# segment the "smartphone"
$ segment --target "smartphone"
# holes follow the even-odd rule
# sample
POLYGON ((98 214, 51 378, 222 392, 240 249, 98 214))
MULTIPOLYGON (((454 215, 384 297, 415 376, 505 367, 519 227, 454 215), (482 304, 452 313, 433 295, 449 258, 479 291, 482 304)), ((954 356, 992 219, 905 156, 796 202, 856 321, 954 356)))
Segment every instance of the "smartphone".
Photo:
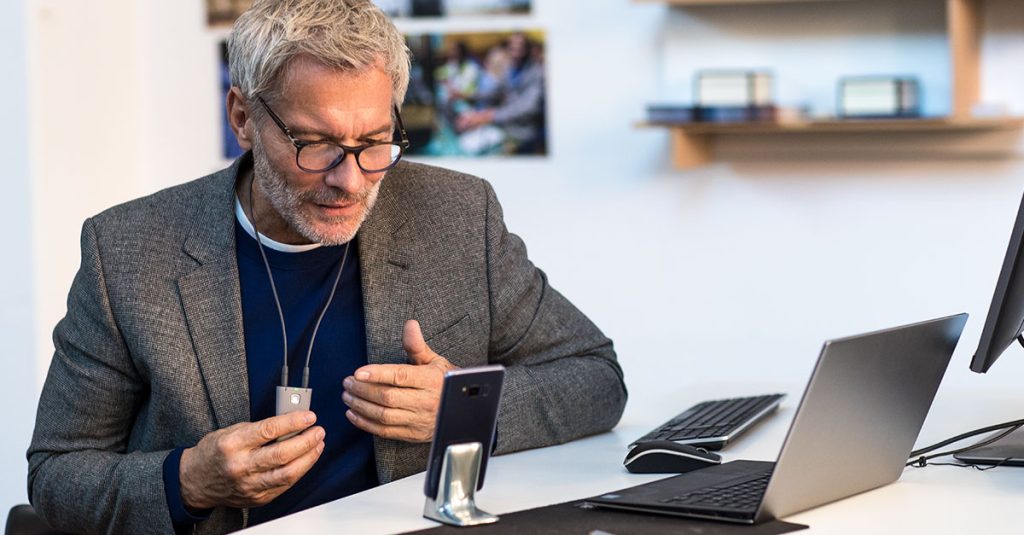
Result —
POLYGON ((444 454, 449 445, 473 442, 481 443, 483 450, 477 486, 477 490, 482 488, 488 460, 495 436, 497 416, 505 370, 500 364, 449 371, 445 375, 425 481, 425 495, 436 500, 444 454))

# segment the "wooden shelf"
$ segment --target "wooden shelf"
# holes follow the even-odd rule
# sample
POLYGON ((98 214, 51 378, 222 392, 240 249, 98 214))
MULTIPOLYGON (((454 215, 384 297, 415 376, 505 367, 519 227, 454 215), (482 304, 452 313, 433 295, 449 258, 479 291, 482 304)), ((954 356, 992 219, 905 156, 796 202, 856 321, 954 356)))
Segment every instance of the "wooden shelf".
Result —
MULTIPOLYGON (((972 109, 980 97, 981 8, 984 0, 934 0, 945 5, 951 69, 951 94, 950 117, 944 118, 885 120, 840 120, 773 123, 730 123, 644 124, 670 128, 672 133, 673 161, 677 167, 689 168, 708 163, 712 160, 712 143, 715 136, 734 134, 867 133, 910 132, 933 133, 959 133, 968 134, 1024 129, 1024 118, 1018 117, 979 119, 971 117, 972 109)), ((738 6, 759 4, 818 3, 857 0, 632 0, 636 3, 656 3, 679 7, 718 6, 738 6)))
POLYGON ((699 123, 640 123, 644 127, 664 127, 678 130, 691 135, 764 134, 792 133, 897 132, 960 131, 1008 130, 1024 128, 1024 116, 986 119, 926 118, 916 119, 847 119, 808 121, 773 122, 699 123))
POLYGON ((818 2, 855 1, 853 0, 633 0, 634 3, 651 3, 664 4, 678 6, 708 6, 721 5, 766 4, 799 3, 818 2))
MULTIPOLYGON (((672 134, 672 152, 673 164, 680 169, 690 169, 714 162, 716 140, 731 136, 745 136, 760 140, 791 135, 805 145, 836 137, 847 140, 844 134, 852 137, 871 134, 872 139, 883 135, 892 140, 915 136, 933 136, 926 139, 917 139, 918 143, 907 143, 907 146, 920 145, 923 140, 939 137, 971 137, 989 133, 1012 132, 1024 128, 1024 117, 1008 117, 1004 118, 980 119, 933 118, 929 119, 841 120, 789 122, 780 123, 764 122, 734 123, 640 123, 640 127, 653 127, 668 128, 672 134)), ((981 142, 971 149, 955 151, 960 155, 973 152, 979 155, 999 154, 1000 149, 986 142, 981 142)), ((939 154, 943 154, 941 148, 934 148, 939 154)), ((839 140, 824 145, 836 145, 839 140)), ((890 143, 884 143, 887 149, 890 143)))
MULTIPOLYGON (((673 166, 680 169, 691 169, 712 163, 714 159, 714 146, 717 139, 729 136, 777 137, 778 135, 813 136, 804 140, 820 140, 822 135, 831 136, 874 134, 890 136, 937 135, 953 135, 960 134, 972 136, 990 132, 1016 131, 1024 128, 1024 117, 1012 117, 985 119, 961 119, 951 118, 938 118, 873 120, 829 120, 773 123, 768 122, 720 123, 639 123, 641 127, 669 128, 671 135, 673 166)), ((985 147, 984 151, 990 151, 994 147, 985 147)))

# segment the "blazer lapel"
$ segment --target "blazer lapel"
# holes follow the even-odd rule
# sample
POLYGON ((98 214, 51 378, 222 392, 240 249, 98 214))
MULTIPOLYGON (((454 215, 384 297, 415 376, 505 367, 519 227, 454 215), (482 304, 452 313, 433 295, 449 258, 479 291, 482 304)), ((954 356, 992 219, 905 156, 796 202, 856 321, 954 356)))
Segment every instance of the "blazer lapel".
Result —
POLYGON ((218 174, 202 203, 204 210, 196 215, 191 232, 183 246, 184 252, 200 263, 194 270, 180 277, 177 282, 181 300, 200 370, 213 412, 216 428, 222 428, 241 422, 249 421, 249 394, 238 271, 234 235, 234 185, 243 157, 230 168, 218 174))
MULTIPOLYGON (((413 268, 413 255, 411 250, 409 224, 391 185, 393 177, 389 174, 382 182, 377 204, 358 232, 359 263, 362 291, 362 304, 367 324, 367 360, 372 364, 398 364, 407 362, 406 355, 401 346, 401 330, 405 322, 413 317, 413 297, 410 282, 410 274, 413 268)), ((397 173, 397 168, 390 173, 397 173)))
MULTIPOLYGON (((408 362, 401 341, 404 322, 413 318, 414 306, 410 276, 413 269, 413 256, 410 226, 394 183, 401 179, 402 165, 390 172, 382 181, 377 203, 358 233, 358 240, 366 335, 368 363, 386 363, 399 364, 408 362)), ((401 469, 400 443, 374 436, 374 441, 378 478, 382 484, 391 481, 395 473, 401 469)))

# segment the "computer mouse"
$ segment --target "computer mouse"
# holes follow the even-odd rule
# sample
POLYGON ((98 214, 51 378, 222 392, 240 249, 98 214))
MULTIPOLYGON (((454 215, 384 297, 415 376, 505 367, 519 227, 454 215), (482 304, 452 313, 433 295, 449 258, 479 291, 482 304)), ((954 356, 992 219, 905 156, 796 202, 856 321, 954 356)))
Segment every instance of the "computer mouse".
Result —
POLYGON ((670 441, 646 441, 638 444, 629 451, 623 463, 628 471, 634 473, 683 473, 713 465, 721 464, 721 457, 702 448, 677 443, 670 441))

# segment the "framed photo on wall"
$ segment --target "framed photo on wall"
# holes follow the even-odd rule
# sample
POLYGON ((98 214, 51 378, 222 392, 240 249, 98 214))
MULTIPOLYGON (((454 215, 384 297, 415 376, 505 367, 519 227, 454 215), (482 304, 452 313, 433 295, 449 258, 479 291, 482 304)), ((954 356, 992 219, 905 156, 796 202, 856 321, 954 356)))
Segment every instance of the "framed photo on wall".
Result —
MULTIPOLYGON (((464 16, 505 15, 512 14, 525 15, 530 13, 532 0, 374 0, 374 3, 392 18, 404 18, 464 16)), ((207 22, 209 26, 230 26, 238 16, 251 6, 253 0, 206 0, 207 22)))
POLYGON ((251 6, 253 0, 206 0, 207 24, 211 26, 229 26, 246 10, 251 6))
POLYGON ((546 94, 543 30, 509 32, 441 33, 411 34, 405 36, 413 57, 409 90, 402 108, 403 120, 412 144, 408 154, 439 156, 547 155, 546 94))
POLYGON ((374 0, 375 4, 392 17, 433 17, 456 16, 477 16, 486 15, 529 14, 531 10, 531 0, 374 0))
POLYGON ((218 108, 220 111, 221 121, 222 155, 224 159, 231 160, 236 159, 244 153, 237 140, 229 124, 225 102, 227 94, 231 86, 231 82, 228 61, 227 41, 226 40, 219 42, 219 79, 220 97, 218 103, 218 108))

